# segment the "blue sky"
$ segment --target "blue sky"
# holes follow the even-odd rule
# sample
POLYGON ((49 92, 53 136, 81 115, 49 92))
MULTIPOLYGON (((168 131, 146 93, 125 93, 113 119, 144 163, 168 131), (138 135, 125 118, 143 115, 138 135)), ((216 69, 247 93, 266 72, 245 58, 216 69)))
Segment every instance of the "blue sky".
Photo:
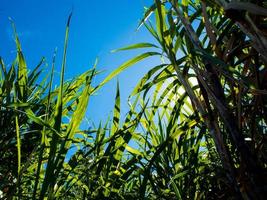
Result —
MULTIPOLYGON (((149 34, 143 29, 137 32, 135 31, 144 11, 144 6, 150 6, 153 0, 104 0, 100 1, 96 0, 48 0, 44 1, 38 0, 1 0, 0 17, 0 55, 3 57, 6 64, 10 63, 16 54, 11 25, 7 17, 12 18, 16 25, 22 46, 27 62, 29 69, 33 68, 40 60, 43 55, 50 66, 54 49, 58 47, 57 66, 56 70, 59 71, 60 67, 66 22, 68 15, 73 7, 73 15, 71 23, 70 32, 66 74, 66 80, 83 72, 92 67, 97 56, 99 59, 98 70, 106 70, 102 75, 97 77, 96 82, 100 82, 110 72, 128 59, 138 54, 138 51, 128 52, 110 53, 111 50, 131 44, 151 40, 149 34)), ((96 123, 100 120, 105 120, 113 107, 116 88, 115 79, 100 90, 98 95, 92 98, 89 107, 87 114, 88 118, 96 123)), ((126 104, 127 97, 140 77, 152 66, 154 61, 152 60, 137 65, 123 73, 119 77, 121 87, 123 112, 127 111, 126 104)))

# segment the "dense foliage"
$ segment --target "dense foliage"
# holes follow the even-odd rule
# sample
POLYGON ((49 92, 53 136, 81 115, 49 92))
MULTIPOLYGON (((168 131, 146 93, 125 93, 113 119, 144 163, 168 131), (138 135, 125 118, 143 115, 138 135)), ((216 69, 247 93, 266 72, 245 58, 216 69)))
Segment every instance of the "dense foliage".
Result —
POLYGON ((183 199, 265 199, 267 188, 267 148, 266 143, 267 109, 266 105, 267 83, 266 69, 267 57, 267 37, 266 33, 267 13, 266 1, 258 0, 249 2, 216 0, 199 1, 155 0, 153 5, 146 10, 139 27, 145 27, 155 39, 155 44, 145 42, 128 46, 117 51, 137 49, 149 50, 125 62, 108 76, 98 86, 92 86, 91 81, 97 73, 94 68, 70 81, 64 82, 65 64, 70 17, 67 26, 60 84, 58 88, 53 89, 53 65, 51 75, 40 82, 42 61, 32 72, 28 72, 18 38, 16 36, 17 56, 9 70, 1 59, 0 100, 1 128, 0 150, 1 148, 0 184, 1 196, 5 199, 183 199), (152 56, 159 59, 159 64, 150 68, 133 90, 129 99, 129 111, 125 117, 120 114, 120 92, 118 83, 112 119, 87 130, 80 130, 80 125, 83 119, 90 96, 120 72, 137 63, 152 56), (77 150, 72 154, 68 153, 74 146, 77 150))

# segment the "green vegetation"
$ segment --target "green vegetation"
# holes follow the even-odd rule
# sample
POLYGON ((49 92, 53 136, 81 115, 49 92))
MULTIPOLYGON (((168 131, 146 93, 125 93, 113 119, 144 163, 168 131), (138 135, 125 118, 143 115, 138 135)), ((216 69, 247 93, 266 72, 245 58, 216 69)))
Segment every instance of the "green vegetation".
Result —
POLYGON ((96 86, 91 85, 92 80, 98 73, 95 67, 70 81, 64 81, 64 76, 70 17, 67 24, 64 53, 59 87, 53 89, 53 76, 54 62, 49 76, 41 79, 41 68, 44 60, 32 71, 28 72, 26 64, 16 32, 17 56, 8 70, 1 58, 0 91, 1 118, 0 125, 0 163, 0 191, 3 199, 227 199, 265 199, 267 188, 267 148, 266 144, 267 118, 267 86, 266 82, 267 44, 266 26, 267 4, 261 0, 250 2, 216 0, 198 1, 155 0, 153 5, 146 10, 140 25, 145 27, 155 39, 155 44, 145 43, 135 44, 115 51, 138 49, 149 50, 125 62, 96 86), (89 98, 107 82, 127 68, 152 56, 159 58, 159 64, 153 67, 144 75, 130 95, 129 102, 129 111, 125 117, 120 114, 120 91, 118 83, 112 118, 94 128, 87 130, 80 130, 80 125, 84 117, 89 98), (77 148, 73 155, 66 156, 70 149, 77 148))

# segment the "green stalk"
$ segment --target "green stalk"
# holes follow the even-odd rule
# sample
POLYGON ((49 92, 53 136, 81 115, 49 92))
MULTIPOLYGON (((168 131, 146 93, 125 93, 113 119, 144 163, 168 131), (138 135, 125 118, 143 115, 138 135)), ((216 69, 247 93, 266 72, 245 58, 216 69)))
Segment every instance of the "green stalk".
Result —
MULTIPOLYGON (((15 118, 16 130, 17 145, 17 149, 18 157, 17 155, 18 161, 18 168, 17 173, 18 171, 18 178, 21 170, 21 142, 20 138, 19 123, 17 113, 16 114, 15 118)), ((14 101, 15 105, 17 102, 16 98, 17 98, 15 89, 14 91, 14 101)), ((17 110, 17 106, 15 106, 15 110, 17 110)), ((15 88, 15 85, 12 86, 15 88)))
MULTIPOLYGON (((21 142, 20 135, 19 124, 18 115, 16 112, 15 117, 16 134, 17 148, 17 152, 18 156, 17 154, 18 168, 17 170, 18 174, 17 178, 18 186, 18 197, 20 200, 20 184, 19 186, 21 171, 21 142)), ((14 102, 16 105, 17 101, 17 98, 16 93, 15 84, 13 84, 14 92, 14 102)), ((15 106, 15 110, 17 110, 17 106, 15 106)))

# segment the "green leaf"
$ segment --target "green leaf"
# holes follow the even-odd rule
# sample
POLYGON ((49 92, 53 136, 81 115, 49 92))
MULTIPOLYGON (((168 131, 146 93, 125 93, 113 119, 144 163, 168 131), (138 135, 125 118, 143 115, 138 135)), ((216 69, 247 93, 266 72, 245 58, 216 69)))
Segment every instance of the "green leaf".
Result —
POLYGON ((151 47, 159 48, 159 47, 153 44, 149 43, 138 43, 136 44, 130 45, 126 47, 121 48, 113 50, 111 51, 114 52, 115 52, 127 50, 131 50, 143 48, 153 48, 151 47))
POLYGON ((120 97, 119 82, 117 82, 117 89, 115 101, 115 105, 113 111, 113 121, 111 129, 111 135, 113 135, 117 130, 118 132, 120 120, 120 97))
POLYGON ((125 149, 129 152, 133 154, 142 156, 143 155, 140 151, 133 148, 128 145, 126 145, 125 149))
POLYGON ((120 73, 125 70, 129 67, 145 59, 146 58, 157 55, 160 55, 160 53, 156 52, 147 52, 145 53, 144 53, 127 61, 117 68, 103 80, 101 84, 95 89, 98 89, 120 73))
POLYGON ((16 46, 17 50, 17 54, 18 70, 17 78, 20 94, 18 97, 20 99, 24 101, 26 101, 27 97, 27 84, 28 80, 27 71, 27 67, 26 62, 22 53, 21 45, 17 34, 16 29, 14 22, 10 19, 10 20, 12 24, 13 29, 15 37, 16 46))
POLYGON ((146 22, 149 17, 154 11, 156 8, 156 4, 154 4, 147 9, 146 10, 146 11, 141 21, 138 26, 137 30, 140 29, 141 26, 146 22))
POLYGON ((189 2, 187 1, 189 0, 182 0, 182 5, 186 7, 187 7, 189 2))

